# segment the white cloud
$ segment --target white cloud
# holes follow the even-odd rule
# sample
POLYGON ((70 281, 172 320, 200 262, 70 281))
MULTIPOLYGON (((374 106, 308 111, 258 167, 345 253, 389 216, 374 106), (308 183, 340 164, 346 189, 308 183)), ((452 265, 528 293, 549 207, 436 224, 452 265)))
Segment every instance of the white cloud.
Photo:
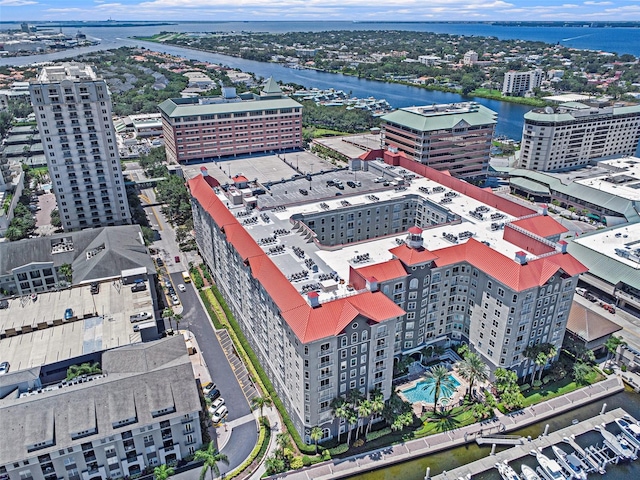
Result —
POLYGON ((0 0, 0 6, 9 7, 18 7, 37 4, 39 2, 32 0, 0 0))
POLYGON ((613 3, 614 2, 604 1, 599 1, 601 2, 595 1, 586 1, 585 0, 584 5, 595 6, 601 6, 612 5, 613 3))

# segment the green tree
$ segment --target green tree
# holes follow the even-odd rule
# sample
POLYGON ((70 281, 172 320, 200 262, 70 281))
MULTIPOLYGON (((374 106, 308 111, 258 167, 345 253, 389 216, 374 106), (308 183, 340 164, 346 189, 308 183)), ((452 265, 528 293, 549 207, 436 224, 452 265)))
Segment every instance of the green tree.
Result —
POLYGON ((56 208, 51 211, 50 218, 51 224, 52 226, 58 228, 62 226, 61 222, 59 210, 56 208))
POLYGON ((100 374, 101 370, 100 366, 97 362, 92 364, 87 362, 79 365, 71 365, 67 370, 66 380, 71 380, 77 377, 84 375, 93 375, 100 374))
MULTIPOLYGON (((437 406, 442 388, 454 390, 455 386, 446 367, 442 365, 436 365, 427 374, 427 378, 431 380, 434 388, 434 414, 437 410, 437 406)), ((423 389, 428 389, 430 385, 425 385, 423 389)))
POLYGON ((165 464, 163 464, 154 468, 153 474, 155 480, 166 480, 174 474, 174 469, 165 464))
POLYGON ((356 409, 358 417, 358 426, 357 437, 359 437, 362 432, 363 427, 365 418, 370 418, 372 412, 371 403, 368 399, 364 399, 357 405, 356 409))
POLYGON ((210 471, 211 479, 213 480, 215 473, 215 477, 220 476, 220 470, 217 464, 220 462, 228 465, 229 463, 227 455, 218 452, 213 442, 209 442, 205 450, 197 450, 193 458, 197 461, 202 461, 203 463, 199 478, 202 480, 205 478, 207 471, 210 471))
POLYGON ((267 475, 274 475, 285 471, 286 467, 285 463, 283 459, 274 455, 268 457, 265 462, 266 471, 267 475))
POLYGON ((72 267, 71 264, 65 263, 58 268, 58 273, 63 277, 66 282, 71 283, 72 283, 73 273, 72 267))
POLYGON ((583 385, 588 383, 588 377, 591 372, 591 368, 586 364, 582 362, 576 362, 573 367, 572 374, 574 381, 579 384, 583 385))
POLYGON ((470 352, 465 356, 463 361, 459 364, 459 372, 462 377, 469 382, 468 392, 471 396, 473 392, 474 382, 483 382, 488 379, 487 368, 486 364, 482 360, 476 353, 470 352))
POLYGON ((617 352, 618 347, 622 345, 627 345, 621 338, 611 335, 605 343, 605 347, 607 350, 607 361, 609 361, 613 355, 617 352))
POLYGON ((371 415, 367 425, 367 429, 366 434, 370 431, 372 424, 373 420, 373 416, 379 414, 383 411, 385 406, 383 394, 379 392, 372 392, 370 400, 371 411, 371 415))
MULTIPOLYGON (((342 397, 338 397, 332 401, 332 407, 334 416, 340 420, 346 420, 348 416, 348 405, 346 401, 342 397)), ((338 436, 337 440, 340 444, 340 439, 341 433, 339 428, 338 430, 338 436)))
POLYGON ((269 407, 273 404, 272 399, 268 396, 258 396, 252 398, 251 402, 254 409, 259 409, 260 411, 260 417, 263 417, 263 408, 265 407, 269 407))
POLYGON ((314 442, 315 446, 315 454, 319 453, 318 452, 318 441, 322 439, 323 437, 323 430, 318 426, 314 426, 311 430, 310 435, 310 439, 314 442))

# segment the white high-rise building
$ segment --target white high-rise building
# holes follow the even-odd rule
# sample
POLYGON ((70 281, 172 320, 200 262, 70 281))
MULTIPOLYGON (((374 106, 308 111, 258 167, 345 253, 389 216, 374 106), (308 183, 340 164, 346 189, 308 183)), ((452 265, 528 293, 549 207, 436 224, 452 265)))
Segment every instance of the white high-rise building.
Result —
POLYGON ((536 69, 526 72, 510 71, 505 73, 504 77, 502 93, 505 95, 514 96, 518 96, 532 91, 536 88, 540 87, 544 74, 543 70, 536 69))
POLYGON ((590 160, 634 155, 640 140, 640 106, 608 106, 590 105, 571 101, 555 108, 535 109, 525 114, 519 164, 521 168, 543 171, 555 171, 574 168, 587 164, 590 160))
POLYGON ((63 228, 68 231, 90 227, 127 224, 132 223, 118 153, 115 131, 112 120, 111 103, 106 83, 98 77, 90 66, 82 64, 66 63, 60 65, 44 67, 37 78, 30 86, 31 99, 37 120, 63 228))

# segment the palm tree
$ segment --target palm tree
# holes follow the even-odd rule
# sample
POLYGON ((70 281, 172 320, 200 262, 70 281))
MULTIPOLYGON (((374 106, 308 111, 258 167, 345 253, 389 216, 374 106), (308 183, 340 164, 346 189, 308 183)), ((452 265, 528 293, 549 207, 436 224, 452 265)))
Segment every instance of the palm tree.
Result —
POLYGON ((610 360, 612 355, 616 353, 619 346, 627 344, 621 338, 611 335, 604 344, 607 350, 607 362, 611 361, 610 360))
MULTIPOLYGON (((547 362, 547 355, 543 352, 539 352, 535 359, 535 364, 540 370, 540 372, 542 372, 547 362)), ((534 368, 534 375, 536 372, 536 368, 534 368)))
MULTIPOLYGON (((537 357, 540 350, 539 346, 535 345, 534 346, 530 346, 526 347, 524 351, 524 356, 531 362, 529 363, 534 363, 537 357)), ((534 366, 531 376, 530 383, 533 383, 534 377, 536 372, 536 368, 534 366)))
POLYGON ((370 400, 371 413, 369 421, 367 425, 367 429, 365 435, 370 431, 372 424, 373 416, 381 413, 384 409, 385 404, 383 395, 378 391, 373 392, 370 400))
MULTIPOLYGON (((335 417, 341 420, 346 420, 348 413, 347 414, 348 404, 341 398, 334 400, 334 404, 333 408, 335 417)), ((340 439, 341 433, 339 427, 338 432, 338 443, 340 443, 340 439)))
POLYGON ((544 352, 546 357, 545 363, 541 369, 540 371, 539 380, 543 379, 542 378, 542 374, 547 363, 556 356, 557 352, 557 350, 555 346, 551 344, 546 344, 546 351, 544 352))
POLYGON ((260 396, 252 398, 251 402, 254 409, 260 409, 260 417, 263 417, 263 408, 265 407, 269 407, 273 404, 272 400, 269 396, 265 396, 263 397, 260 396))
POLYGON ((166 480, 174 474, 174 469, 165 464, 164 464, 154 468, 153 474, 155 480, 166 480))
MULTIPOLYGON (((430 370, 427 374, 427 378, 431 379, 434 387, 434 414, 437 410, 437 405, 442 387, 454 390, 455 386, 446 367, 442 365, 437 365, 430 370)), ((427 390, 430 384, 426 384, 423 389, 427 390)))
POLYGON ((228 465, 229 463, 227 455, 219 453, 215 447, 213 441, 208 443, 206 450, 197 450, 193 458, 197 461, 203 461, 203 466, 201 470, 199 479, 203 480, 208 470, 210 471, 212 480, 214 479, 214 476, 220 476, 220 471, 218 465, 218 461, 228 465))
POLYGON ((348 433, 347 446, 350 445, 351 435, 352 435, 353 425, 358 422, 358 416, 355 409, 351 405, 347 405, 347 413, 346 420, 348 428, 348 433))
POLYGON ((459 366, 459 372, 462 377, 469 382, 468 392, 471 396, 472 394, 475 381, 482 382, 486 381, 488 378, 486 371, 486 365, 476 353, 470 352, 465 355, 464 359, 459 366))
POLYGON ((318 452, 318 441, 323 438, 323 430, 318 426, 316 426, 311 429, 310 435, 310 439, 315 442, 315 454, 319 453, 318 452))
POLYGON ((367 399, 362 400, 356 408, 358 417, 358 425, 357 438, 360 434, 364 423, 364 418, 370 417, 372 410, 371 405, 371 401, 367 399))

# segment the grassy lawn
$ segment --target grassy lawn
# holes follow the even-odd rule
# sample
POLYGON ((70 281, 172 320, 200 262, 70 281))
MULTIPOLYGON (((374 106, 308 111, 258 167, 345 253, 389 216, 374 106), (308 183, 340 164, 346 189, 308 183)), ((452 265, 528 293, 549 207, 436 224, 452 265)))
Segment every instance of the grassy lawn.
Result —
POLYGON ((461 407, 455 407, 445 412, 440 412, 436 414, 430 412, 422 416, 423 426, 418 429, 414 432, 414 438, 418 438, 458 428, 472 424, 478 421, 474 416, 469 406, 463 406, 461 407))
MULTIPOLYGON (((527 407, 535 404, 570 392, 582 388, 587 385, 581 385, 572 380, 570 376, 568 376, 561 380, 544 385, 539 390, 531 389, 525 394, 524 407, 527 407)), ((597 370, 593 369, 587 378, 587 384, 594 384, 604 379, 604 376, 600 374, 597 370)))

